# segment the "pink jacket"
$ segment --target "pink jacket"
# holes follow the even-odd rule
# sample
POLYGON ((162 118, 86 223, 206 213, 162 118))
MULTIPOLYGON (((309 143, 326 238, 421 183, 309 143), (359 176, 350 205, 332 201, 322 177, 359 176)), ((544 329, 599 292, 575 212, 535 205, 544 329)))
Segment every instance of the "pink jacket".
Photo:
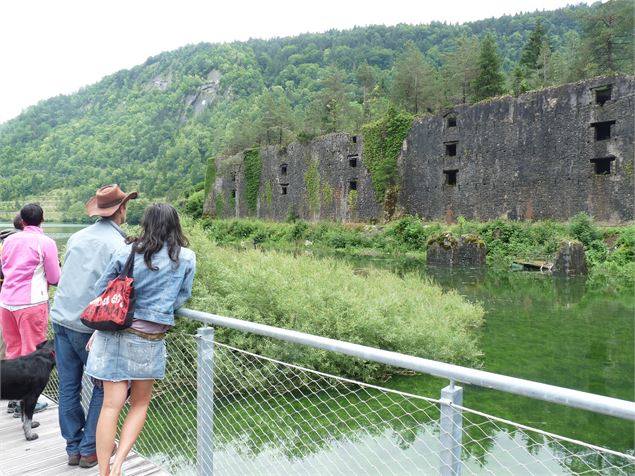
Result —
POLYGON ((4 279, 0 293, 0 303, 13 306, 46 302, 48 298, 48 284, 57 284, 60 277, 60 269, 56 244, 54 240, 44 235, 41 228, 34 226, 25 226, 24 231, 11 235, 5 239, 2 247, 1 262, 4 279))

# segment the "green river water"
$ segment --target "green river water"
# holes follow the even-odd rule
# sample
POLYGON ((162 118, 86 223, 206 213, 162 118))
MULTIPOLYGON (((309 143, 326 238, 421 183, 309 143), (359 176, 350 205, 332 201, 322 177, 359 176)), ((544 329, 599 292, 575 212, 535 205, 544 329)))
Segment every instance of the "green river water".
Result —
MULTIPOLYGON (((634 329, 635 297, 633 293, 598 292, 587 289, 584 279, 556 279, 551 276, 525 272, 455 271, 429 268, 415 260, 366 258, 346 258, 359 267, 375 266, 399 272, 416 272, 446 289, 454 289, 468 300, 480 302, 485 310, 485 325, 479 330, 482 353, 482 369, 493 372, 631 401, 635 400, 634 329)), ((356 458, 361 472, 376 475, 382 440, 389 441, 408 424, 391 422, 378 426, 372 442, 365 441, 369 432, 362 431, 366 424, 361 417, 359 423, 337 431, 345 433, 347 445, 327 445, 332 436, 316 434, 310 441, 285 441, 289 445, 306 445, 308 450, 295 452, 286 448, 271 448, 271 441, 255 430, 232 429, 246 434, 219 435, 227 443, 220 446, 216 456, 220 466, 225 457, 239 473, 254 467, 278 467, 280 452, 286 455, 282 467, 294 474, 321 474, 317 467, 329 473, 328 468, 351 453, 363 455, 356 458), (240 446, 257 436, 267 443, 246 453, 240 446)), ((464 390, 464 406, 505 419, 625 453, 634 454, 635 426, 623 420, 490 390, 467 386, 464 390)), ((473 439, 464 446, 463 462, 472 473, 497 474, 497 467, 504 468, 511 452, 507 448, 516 445, 532 446, 534 454, 544 452, 547 462, 556 450, 529 435, 511 431, 503 425, 478 424, 478 418, 470 417, 474 425, 467 431, 473 439)), ((405 392, 437 398, 448 381, 424 376, 398 376, 390 379, 385 386, 405 392)), ((410 448, 402 448, 405 453, 439 437, 425 430, 425 417, 418 418, 423 430, 408 436, 410 448)), ((82 226, 46 225, 44 230, 62 244, 69 235, 82 226)), ((563 463, 545 462, 544 474, 576 474, 575 463, 563 463)), ((410 474, 394 467, 391 474, 410 474)), ((307 397, 307 401, 320 400, 320 395, 307 397)), ((417 464, 416 457, 411 457, 409 463, 417 464)), ((281 400, 280 407, 292 404, 281 400)))

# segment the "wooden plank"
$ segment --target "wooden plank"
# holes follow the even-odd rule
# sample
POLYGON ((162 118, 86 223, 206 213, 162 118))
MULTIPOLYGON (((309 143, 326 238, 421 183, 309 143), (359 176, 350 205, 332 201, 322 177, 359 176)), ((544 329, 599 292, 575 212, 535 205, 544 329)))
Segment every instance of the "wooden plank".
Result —
MULTIPOLYGON (((58 406, 53 402, 49 400, 49 407, 44 411, 35 415, 36 420, 40 422, 40 427, 34 430, 39 436, 38 440, 28 441, 24 438, 21 421, 6 413, 6 401, 0 401, 0 476, 53 476, 73 473, 77 476, 79 472, 77 466, 68 466, 68 460, 65 450, 66 443, 60 433, 58 425, 58 406)), ((128 476, 169 476, 168 472, 156 466, 150 461, 131 451, 122 467, 128 476)), ((81 476, 98 476, 99 472, 97 465, 93 468, 81 470, 81 476)))

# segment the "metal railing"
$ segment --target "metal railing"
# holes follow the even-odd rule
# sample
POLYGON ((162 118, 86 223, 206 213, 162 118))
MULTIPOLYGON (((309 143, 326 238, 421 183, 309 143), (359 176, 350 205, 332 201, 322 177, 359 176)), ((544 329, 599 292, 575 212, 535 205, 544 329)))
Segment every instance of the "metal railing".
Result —
MULTIPOLYGON (((165 380, 157 381, 147 423, 134 449, 175 475, 362 474, 439 474, 443 475, 480 474, 598 474, 635 475, 635 457, 632 451, 614 451, 494 416, 463 405, 463 389, 458 383, 469 384, 634 421, 635 403, 515 378, 216 315, 183 309, 180 315, 215 327, 200 327, 196 336, 172 331, 168 336, 168 361, 165 380), (331 357, 333 352, 395 367, 450 380, 436 398, 358 382, 261 355, 241 347, 235 336, 245 334, 301 349, 284 355, 315 351, 331 357), (232 345, 214 338, 231 328, 236 331, 232 345)), ((56 393, 53 381, 48 394, 56 393)))

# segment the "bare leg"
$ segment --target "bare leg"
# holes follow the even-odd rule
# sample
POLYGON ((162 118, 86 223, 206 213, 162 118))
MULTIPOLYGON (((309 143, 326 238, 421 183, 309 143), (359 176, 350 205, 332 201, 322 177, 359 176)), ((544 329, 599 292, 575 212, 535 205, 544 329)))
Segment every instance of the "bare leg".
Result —
POLYGON ((154 380, 134 380, 131 386, 130 407, 121 429, 119 446, 111 469, 110 476, 120 476, 123 463, 134 444, 144 425, 148 408, 150 403, 154 380))
POLYGON ((109 467, 109 463, 116 435, 119 414, 127 398, 128 381, 113 382, 103 381, 104 397, 96 431, 96 449, 100 476, 107 476, 110 474, 109 467))

